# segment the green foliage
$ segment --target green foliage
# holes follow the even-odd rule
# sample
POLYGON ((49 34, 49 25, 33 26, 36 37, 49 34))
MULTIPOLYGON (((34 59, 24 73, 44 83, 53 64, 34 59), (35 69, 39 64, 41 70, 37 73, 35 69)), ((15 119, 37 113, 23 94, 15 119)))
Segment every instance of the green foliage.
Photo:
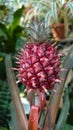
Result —
POLYGON ((0 130, 8 130, 8 129, 4 127, 0 127, 0 130))
MULTIPOLYGON (((10 120, 10 113, 9 104, 11 100, 11 98, 10 94, 9 89, 6 83, 0 80, 0 126, 3 127, 7 127, 8 125, 8 120, 10 120)), ((3 129, 2 128, 2 130, 3 130, 3 129)))
POLYGON ((5 73, 5 69, 4 58, 0 56, 0 79, 5 79, 6 75, 5 73))
MULTIPOLYGON (((24 41, 27 39, 22 39, 22 38, 24 34, 24 31, 26 34, 26 29, 19 24, 21 24, 21 20, 24 8, 25 7, 22 7, 20 8, 13 13, 13 17, 12 22, 11 22, 8 24, 1 22, 0 23, 0 58, 7 56, 5 55, 9 53, 10 53, 14 54, 16 50, 21 44, 22 42, 23 44, 23 40, 24 41)), ((4 57, 2 61, 0 61, 0 79, 4 79, 5 77, 5 70, 4 61, 4 57)))
POLYGON ((63 129, 64 130, 73 130, 73 126, 72 126, 68 124, 66 124, 63 129))
POLYGON ((1 2, 0 7, 0 22, 5 23, 9 22, 8 21, 9 14, 10 10, 5 4, 4 6, 1 2))
POLYGON ((0 51, 2 52, 9 53, 13 53, 15 50, 16 45, 17 41, 17 39, 19 39, 22 35, 23 27, 21 26, 20 25, 22 15, 24 8, 25 7, 23 7, 19 9, 14 12, 13 17, 12 23, 9 25, 8 26, 2 23, 0 23, 0 51))
POLYGON ((12 29, 15 29, 18 25, 19 27, 21 19, 23 12, 24 8, 25 9, 23 5, 22 8, 20 8, 14 12, 13 17, 12 26, 11 24, 12 29))
POLYGON ((71 23, 71 20, 73 24, 73 3, 72 1, 62 0, 57 0, 59 1, 55 0, 47 0, 49 1, 45 0, 39 0, 38 2, 36 1, 31 0, 33 1, 31 2, 32 4, 31 8, 27 13, 25 17, 25 22, 30 23, 32 23, 30 22, 34 19, 38 19, 37 20, 41 19, 41 22, 44 18, 45 20, 45 24, 46 28, 48 26, 49 28, 53 26, 55 24, 64 23, 65 27, 64 25, 65 29, 65 37, 67 37, 69 32, 69 23, 71 23))
MULTIPOLYGON (((50 25, 56 23, 61 23, 65 21, 65 19, 68 19, 66 21, 70 22, 69 21, 70 15, 72 14, 73 10, 72 5, 73 7, 73 2, 68 2, 67 4, 66 0, 62 1, 60 0, 58 1, 50 2, 50 8, 51 12, 49 13, 52 13, 50 20, 50 25)), ((49 10, 46 11, 49 12, 49 10)), ((46 1, 45 0, 45 2, 46 2, 46 1)), ((46 6, 46 8, 47 8, 47 7, 46 6)), ((49 17, 48 18, 49 20, 49 17)))

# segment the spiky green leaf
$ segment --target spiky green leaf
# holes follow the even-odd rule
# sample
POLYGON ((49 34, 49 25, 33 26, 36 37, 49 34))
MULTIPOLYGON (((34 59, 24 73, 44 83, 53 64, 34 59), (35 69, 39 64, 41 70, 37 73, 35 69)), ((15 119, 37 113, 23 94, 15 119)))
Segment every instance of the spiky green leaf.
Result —
POLYGON ((45 27, 50 26, 51 16, 52 18, 52 12, 50 11, 46 14, 45 19, 45 27))
POLYGON ((58 23, 59 22, 58 15, 56 2, 52 2, 51 5, 52 11, 52 15, 55 23, 58 23))
POLYGON ((73 2, 68 2, 68 4, 67 4, 71 11, 72 17, 73 15, 73 2))

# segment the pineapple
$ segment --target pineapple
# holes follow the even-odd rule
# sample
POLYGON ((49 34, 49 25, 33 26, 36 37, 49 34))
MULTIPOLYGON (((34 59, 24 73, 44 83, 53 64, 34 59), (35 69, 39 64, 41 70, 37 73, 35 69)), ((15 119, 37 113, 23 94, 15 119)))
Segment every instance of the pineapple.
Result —
POLYGON ((49 33, 48 32, 48 28, 46 28, 45 29, 44 24, 38 24, 34 23, 36 24, 31 25, 30 30, 30 38, 31 42, 27 44, 24 44, 22 49, 21 50, 19 55, 17 55, 16 60, 17 58, 18 72, 18 77, 20 81, 21 82, 26 85, 27 90, 31 90, 36 92, 38 90, 40 92, 47 92, 47 90, 54 90, 54 86, 56 82, 60 82, 60 58, 58 54, 57 53, 56 48, 53 47, 48 40, 49 33))

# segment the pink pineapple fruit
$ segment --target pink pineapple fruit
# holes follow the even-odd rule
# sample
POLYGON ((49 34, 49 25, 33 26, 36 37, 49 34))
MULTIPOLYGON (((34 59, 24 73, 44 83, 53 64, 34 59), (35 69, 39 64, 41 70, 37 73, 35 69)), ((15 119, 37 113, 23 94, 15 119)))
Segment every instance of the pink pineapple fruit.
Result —
MULTIPOLYGON (((29 36, 31 37, 30 38, 32 37, 33 41, 32 42, 28 44, 24 44, 22 49, 20 51, 20 56, 19 54, 16 58, 17 60, 18 70, 17 68, 18 72, 18 77, 20 81, 21 82, 26 85, 27 91, 33 90, 31 91, 33 91, 39 95, 40 95, 40 91, 42 93, 44 93, 44 91, 48 93, 48 90, 54 90, 54 86, 56 82, 60 83, 60 57, 57 52, 55 48, 51 45, 50 46, 50 41, 49 43, 46 36, 49 36, 46 33, 46 27, 44 30, 42 23, 40 28, 37 24, 36 26, 32 27, 32 32, 33 36, 29 36), (42 31, 38 30, 42 28, 42 31), (40 32, 40 36, 39 34, 40 32), (37 35, 38 33, 38 37, 37 35), (35 39, 34 37, 35 35, 35 39), (37 29, 36 27, 37 26, 37 29)), ((39 99, 43 102, 44 100, 45 99, 41 100, 41 98, 39 99)), ((43 103, 41 103, 39 103, 41 104, 43 103)))

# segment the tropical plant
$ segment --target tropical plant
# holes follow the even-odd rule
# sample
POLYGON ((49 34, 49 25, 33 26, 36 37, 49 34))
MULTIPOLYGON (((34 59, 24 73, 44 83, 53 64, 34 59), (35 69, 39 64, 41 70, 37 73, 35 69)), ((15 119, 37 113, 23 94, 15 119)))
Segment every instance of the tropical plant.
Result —
MULTIPOLYGON (((73 128, 73 127, 69 125, 65 125, 67 118, 70 106, 69 93, 68 89, 70 88, 68 87, 65 88, 65 82, 66 84, 70 82, 70 74, 69 76, 69 80, 67 77, 69 73, 68 72, 72 69, 73 65, 72 54, 71 56, 73 49, 73 47, 71 48, 67 56, 66 55, 65 60, 63 66, 63 67, 67 68, 67 71, 63 72, 62 70, 61 75, 61 79, 63 76, 63 82, 62 80, 61 84, 56 84, 55 88, 57 93, 51 93, 50 99, 48 100, 47 101, 47 106, 45 106, 44 110, 46 111, 41 111, 40 115, 38 117, 38 107, 32 104, 30 113, 29 118, 29 122, 28 124, 27 118, 24 111, 21 103, 19 94, 17 85, 16 84, 16 80, 14 74, 12 69, 11 71, 12 64, 11 66, 11 62, 10 55, 6 56, 6 68, 8 81, 12 97, 14 105, 15 110, 18 123, 18 125, 17 123, 18 129, 25 130, 38 130, 38 128, 44 130, 49 129, 53 130, 55 126, 55 130, 59 130, 60 128, 64 130, 66 129, 64 128, 70 129, 68 128, 73 128), (61 115, 59 112, 59 117, 57 118, 57 122, 56 119, 56 118, 58 111, 62 94, 63 94, 65 101, 64 99, 64 104, 62 108, 61 115), (66 88, 65 94, 63 90, 65 90, 66 88), (56 121, 56 125, 55 122, 55 120, 56 121)), ((34 103, 34 99, 33 99, 34 95, 32 92, 29 96, 33 101, 34 103)), ((40 101, 41 102, 43 106, 44 104, 44 100, 41 100, 40 101)), ((37 101, 39 101, 40 100, 38 98, 37 101)), ((43 99, 43 97, 41 98, 43 99)))
POLYGON ((46 42, 43 36, 41 40, 41 35, 44 36, 43 32, 44 33, 46 29, 40 33, 41 31, 41 29, 38 33, 39 28, 37 24, 37 26, 31 26, 32 31, 31 29, 30 33, 32 36, 33 43, 32 41, 29 43, 24 45, 22 49, 16 54, 15 59, 16 57, 16 64, 17 68, 10 69, 12 68, 12 66, 10 56, 11 55, 6 56, 5 62, 8 81, 12 97, 16 114, 18 125, 17 123, 18 129, 25 130, 36 130, 40 129, 44 130, 49 129, 53 130, 55 128, 56 130, 64 127, 66 121, 70 106, 69 93, 68 87, 66 87, 68 84, 68 79, 65 83, 69 71, 72 69, 73 65, 72 55, 73 47, 72 48, 69 52, 64 61, 63 66, 61 64, 60 60, 60 56, 54 46, 50 45, 50 40, 49 42, 46 38, 46 42), (17 77, 18 77, 18 81, 21 82, 26 85, 27 95, 30 102, 31 110, 30 109, 29 121, 28 121, 22 106, 19 94, 18 88, 16 82, 17 77), (63 104, 62 110, 57 120, 56 120, 56 116, 58 112, 61 98, 62 98, 63 104), (18 75, 16 76, 16 80, 15 78, 13 70, 16 70, 18 71, 18 75), (63 67, 67 68, 67 70, 62 71, 62 73, 60 69, 63 67), (62 94, 64 95, 64 99, 66 100, 63 100, 62 94), (56 81, 59 84, 55 84, 56 81), (59 81, 63 79, 62 78, 65 80, 61 81, 59 81), (47 101, 46 98, 46 94, 47 96, 47 101), (33 28, 36 27, 36 29, 33 28), (39 37, 40 35, 40 39, 39 37))
POLYGON ((64 23, 65 31, 65 37, 67 37, 69 29, 70 21, 71 19, 70 18, 73 14, 73 2, 68 2, 65 0, 64 1, 60 0, 59 1, 51 2, 51 10, 47 12, 46 17, 45 15, 46 27, 48 25, 53 26, 55 23, 56 25, 60 23, 64 23))
POLYGON ((6 25, 0 22, 0 52, 9 53, 16 51, 15 50, 16 45, 17 41, 22 35, 23 28, 20 24, 22 15, 23 13, 24 7, 21 8, 15 11, 13 15, 13 19, 11 23, 8 25, 6 25))
POLYGON ((22 38, 25 33, 25 29, 24 28, 26 27, 21 26, 21 19, 23 15, 24 6, 14 12, 12 16, 13 17, 11 22, 7 23, 8 22, 4 23, 0 21, 0 58, 2 58, 2 60, 0 62, 0 79, 4 79, 5 77, 5 70, 4 72, 5 68, 4 63, 4 59, 6 55, 6 54, 10 53, 14 54, 12 53, 15 53, 16 49, 21 45, 24 40, 25 42, 25 39, 22 39, 22 38))
POLYGON ((38 19, 40 18, 41 20, 45 18, 45 24, 46 28, 48 26, 50 27, 54 25, 55 24, 64 23, 65 27, 65 37, 67 37, 69 29, 69 25, 71 22, 71 17, 73 17, 72 14, 73 16, 73 3, 72 1, 60 0, 59 1, 55 0, 50 1, 50 0, 49 1, 45 0, 40 1, 42 0, 38 1, 40 2, 33 2, 32 1, 33 5, 29 11, 27 13, 25 17, 25 21, 24 19, 25 23, 26 21, 30 22, 34 17, 34 19, 38 19))

